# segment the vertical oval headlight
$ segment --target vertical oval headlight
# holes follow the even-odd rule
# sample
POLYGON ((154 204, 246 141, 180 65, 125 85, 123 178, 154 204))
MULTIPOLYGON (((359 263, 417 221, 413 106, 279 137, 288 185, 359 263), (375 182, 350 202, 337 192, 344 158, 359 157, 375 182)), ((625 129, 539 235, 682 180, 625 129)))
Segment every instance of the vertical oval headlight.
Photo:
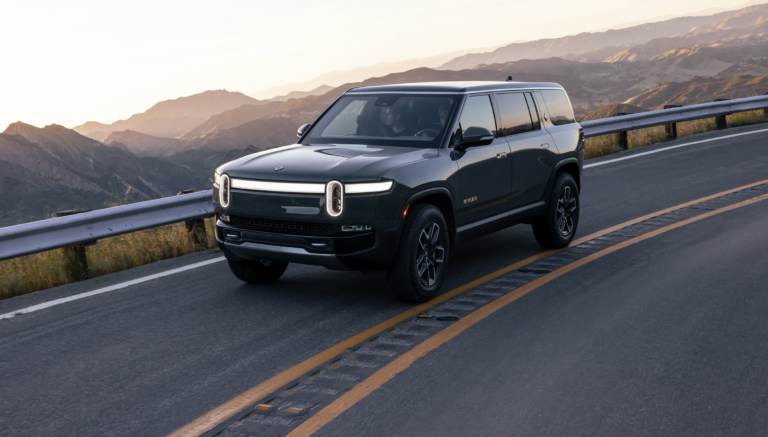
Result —
POLYGON ((219 190, 219 202, 222 207, 227 208, 230 203, 230 189, 231 183, 230 179, 228 175, 224 174, 225 175, 221 175, 221 182, 219 190))
POLYGON ((343 185, 338 181, 330 181, 326 186, 326 210, 329 215, 333 217, 338 217, 343 212, 344 192, 343 185))

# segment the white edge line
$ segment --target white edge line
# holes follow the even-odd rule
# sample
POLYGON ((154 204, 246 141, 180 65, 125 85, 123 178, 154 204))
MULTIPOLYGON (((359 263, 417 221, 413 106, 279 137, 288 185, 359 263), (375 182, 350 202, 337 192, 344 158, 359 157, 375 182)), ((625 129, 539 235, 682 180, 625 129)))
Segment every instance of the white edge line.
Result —
POLYGON ((758 130, 714 138, 688 143, 672 146, 661 148, 651 151, 634 154, 630 156, 623 157, 585 165, 582 168, 589 168, 631 159, 651 154, 658 153, 675 149, 704 143, 726 139, 759 133, 768 132, 768 129, 761 129, 763 130, 758 130))
POLYGON ((190 270, 223 261, 226 257, 220 257, 200 262, 177 268, 135 279, 95 290, 57 299, 28 307, 0 315, 0 320, 9 319, 19 315, 33 312, 85 298, 125 288, 159 278, 190 270))

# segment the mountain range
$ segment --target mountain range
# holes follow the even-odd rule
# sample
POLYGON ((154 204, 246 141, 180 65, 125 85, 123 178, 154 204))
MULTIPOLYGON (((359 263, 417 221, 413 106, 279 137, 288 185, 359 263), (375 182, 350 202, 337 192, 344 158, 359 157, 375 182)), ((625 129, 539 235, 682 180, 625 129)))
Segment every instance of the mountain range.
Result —
POLYGON ((314 89, 320 86, 339 86, 345 83, 359 82, 368 78, 387 75, 392 73, 401 72, 417 68, 436 68, 448 61, 471 52, 491 50, 497 47, 490 48, 461 50, 423 58, 392 62, 380 62, 370 66, 360 67, 348 70, 335 71, 323 74, 306 82, 288 84, 254 93, 253 96, 259 99, 267 99, 274 100, 276 95, 294 92, 298 90, 314 89))
POLYGON ((200 186, 200 175, 188 167, 165 160, 151 157, 138 157, 123 146, 116 145, 110 146, 79 134, 73 130, 57 125, 51 125, 41 128, 18 122, 9 126, 0 136, 0 225, 7 225, 46 218, 54 211, 76 209, 86 210, 174 195, 183 189, 200 186))
MULTIPOLYGON (((688 35, 704 35, 710 32, 726 32, 731 30, 748 28, 765 23, 766 4, 733 11, 724 12, 708 16, 694 17, 682 17, 655 23, 648 23, 617 30, 609 30, 604 32, 586 33, 555 39, 544 39, 507 45, 486 53, 471 53, 455 58, 438 68, 457 70, 472 68, 477 65, 501 63, 525 59, 539 59, 553 57, 566 57, 570 55, 587 53, 609 48, 613 50, 623 47, 628 48, 648 43, 656 39, 684 37, 688 35)), ((722 39, 725 33, 717 38, 722 39)))
MULTIPOLYGON (((390 73, 340 83, 338 78, 359 76, 332 73, 312 85, 281 91, 279 96, 259 100, 234 91, 217 90, 157 103, 144 112, 110 124, 88 122, 71 129, 56 125, 38 128, 21 123, 13 123, 0 136, 0 226, 41 218, 58 209, 84 208, 89 209, 171 195, 183 189, 209 187, 212 170, 219 164, 257 151, 294 142, 298 126, 312 121, 341 94, 353 87, 411 82, 485 80, 549 81, 560 83, 568 92, 579 120, 607 117, 618 112, 630 113, 661 108, 667 104, 693 104, 721 98, 735 98, 768 93, 768 5, 758 5, 708 16, 676 18, 662 22, 554 39, 511 44, 486 52, 429 58, 429 65, 406 62, 403 72, 388 64, 383 70, 390 73)), ((363 67, 354 74, 369 74, 363 67)))
POLYGON ((120 120, 110 124, 105 124, 97 122, 87 122, 72 129, 78 132, 97 140, 101 140, 114 131, 132 130, 155 136, 166 137, 175 137, 185 133, 210 116, 244 104, 258 104, 259 101, 238 92, 229 92, 225 90, 214 90, 176 99, 159 102, 143 113, 136 114, 125 120, 120 120))

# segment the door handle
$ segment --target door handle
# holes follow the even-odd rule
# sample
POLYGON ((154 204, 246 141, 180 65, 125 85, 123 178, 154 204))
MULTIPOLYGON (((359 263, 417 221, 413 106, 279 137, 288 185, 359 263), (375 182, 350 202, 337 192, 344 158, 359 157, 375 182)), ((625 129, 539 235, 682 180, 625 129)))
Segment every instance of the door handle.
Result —
POLYGON ((499 153, 496 155, 497 159, 501 159, 506 158, 507 154, 507 152, 501 152, 503 153, 499 153))
POLYGON ((551 146, 547 143, 545 143, 540 146, 543 148, 547 149, 551 146))

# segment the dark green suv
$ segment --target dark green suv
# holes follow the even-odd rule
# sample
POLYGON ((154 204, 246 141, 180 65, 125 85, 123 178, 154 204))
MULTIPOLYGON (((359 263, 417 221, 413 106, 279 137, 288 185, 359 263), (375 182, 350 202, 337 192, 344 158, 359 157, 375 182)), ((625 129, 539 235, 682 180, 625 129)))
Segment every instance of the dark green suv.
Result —
POLYGON ((557 248, 569 245, 578 227, 580 178, 584 156, 583 131, 575 121, 569 99, 561 86, 549 83, 479 82, 427 83, 358 88, 347 91, 313 123, 299 127, 297 144, 266 150, 225 164, 216 169, 214 191, 217 216, 217 240, 234 274, 243 281, 256 284, 277 281, 289 263, 320 265, 330 269, 356 270, 386 278, 389 289, 401 300, 423 302, 437 295, 446 272, 451 248, 459 241, 521 223, 531 223, 536 240, 544 247, 557 248))

